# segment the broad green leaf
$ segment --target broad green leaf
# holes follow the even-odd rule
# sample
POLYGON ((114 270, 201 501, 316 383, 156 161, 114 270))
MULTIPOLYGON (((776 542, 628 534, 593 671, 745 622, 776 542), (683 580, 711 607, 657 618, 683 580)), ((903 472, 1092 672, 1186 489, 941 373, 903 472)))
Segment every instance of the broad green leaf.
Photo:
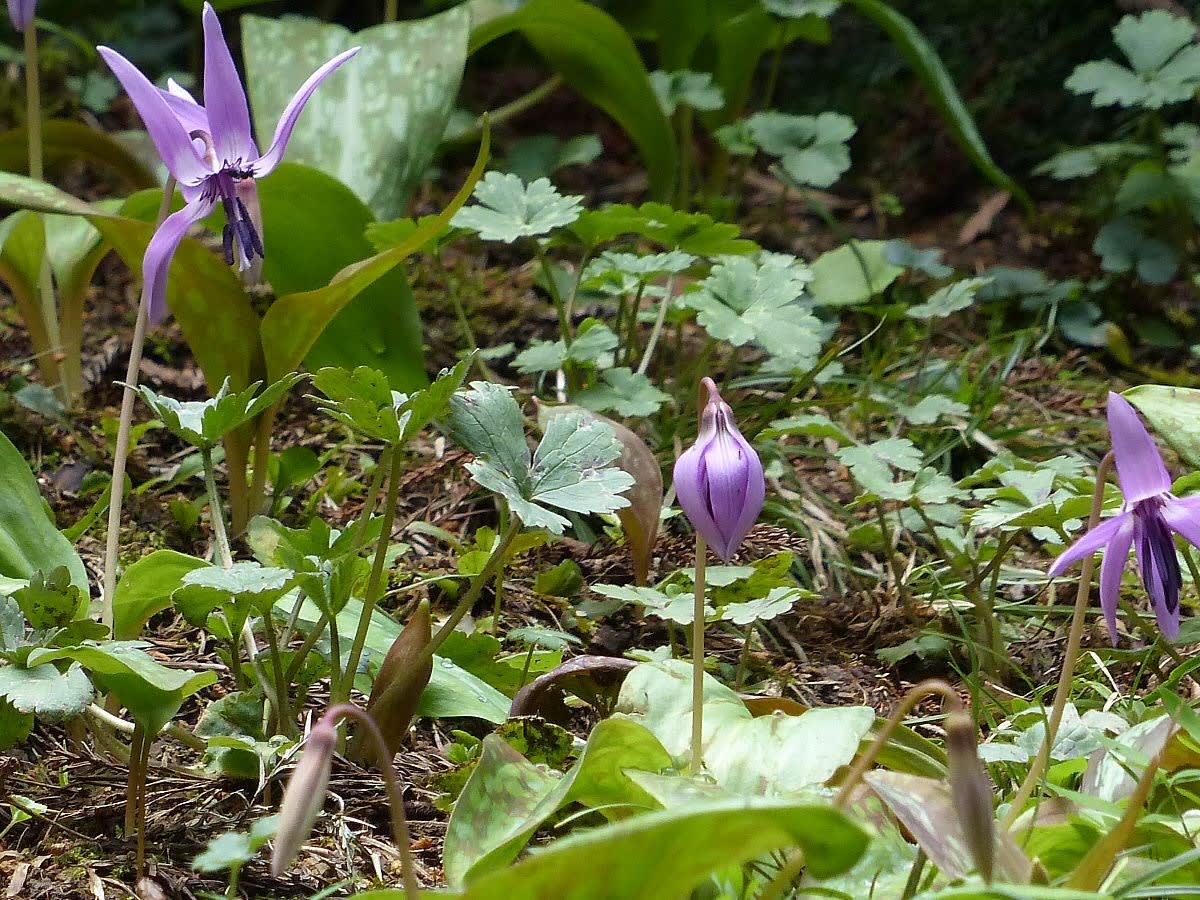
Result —
POLYGON ((1131 142, 1108 142, 1062 151, 1034 168, 1034 174, 1045 175, 1060 180, 1067 180, 1089 177, 1109 166, 1129 158, 1142 158, 1150 155, 1151 151, 1148 146, 1131 142))
POLYGON ((496 39, 519 31, 556 72, 582 96, 616 119, 638 148, 649 176, 652 193, 660 199, 669 196, 676 180, 676 143, 669 123, 659 107, 639 52, 627 32, 606 12, 580 0, 530 0, 514 12, 490 19, 474 28, 469 42, 472 53, 496 39))
POLYGON ((577 219, 581 211, 581 196, 561 196, 548 178, 540 178, 526 186, 517 175, 489 171, 475 187, 474 194, 477 204, 462 207, 449 223, 455 227, 475 231, 485 240, 511 243, 523 237, 544 235, 577 219))
POLYGON ((409 255, 440 234, 457 211, 468 199, 487 162, 490 145, 490 131, 485 127, 475 164, 458 192, 441 212, 434 216, 423 218, 419 226, 408 238, 370 258, 348 265, 333 276, 328 286, 278 298, 264 316, 261 325, 261 345, 268 377, 274 379, 298 369, 334 317, 353 299, 391 271, 409 255))
POLYGON ((796 588, 780 587, 774 589, 765 597, 725 605, 721 610, 720 618, 742 627, 758 621, 767 621, 789 612, 801 596, 800 590, 796 588))
POLYGON ((612 411, 622 417, 646 417, 655 414, 662 405, 670 399, 669 395, 657 388, 646 375, 634 372, 627 367, 617 367, 601 371, 599 382, 584 390, 577 392, 574 399, 582 406, 593 411, 612 411))
POLYGON ((75 620, 87 617, 87 596, 71 583, 70 574, 65 566, 59 566, 47 573, 37 572, 32 575, 27 585, 11 592, 11 596, 17 603, 24 617, 33 629, 46 629, 66 627, 75 620))
POLYGON ((922 454, 907 438, 886 438, 868 445, 852 446, 839 449, 836 453, 839 460, 850 469, 855 478, 867 489, 879 493, 881 488, 892 484, 890 469, 891 465, 906 472, 916 472, 921 468, 922 454))
POLYGON ((716 265, 697 290, 683 294, 678 300, 681 304, 697 310, 697 320, 711 336, 737 346, 753 343, 792 368, 811 368, 816 362, 821 350, 823 326, 812 314, 809 304, 799 301, 812 274, 807 267, 783 257, 756 262, 747 257, 727 257, 716 265))
MULTIPOLYGON (((46 166, 56 170, 66 164, 80 160, 96 164, 119 176, 124 182, 127 189, 140 189, 152 187, 158 182, 155 176, 138 158, 105 131, 65 118, 49 118, 42 122, 42 145, 46 166)), ((23 127, 0 134, 0 169, 9 172, 28 172, 28 133, 23 127)))
POLYGON ((256 820, 248 832, 230 832, 219 835, 210 840, 203 851, 193 860, 193 868, 200 872, 214 872, 237 869, 251 860, 266 843, 274 838, 279 826, 279 815, 273 815, 256 820))
POLYGON ((764 7, 770 12, 781 17, 796 18, 811 15, 826 17, 831 15, 839 8, 840 0, 763 0, 764 7))
POLYGON ((902 274, 905 269, 887 260, 887 241, 851 241, 844 245, 821 255, 812 264, 812 279, 807 288, 817 305, 833 307, 854 305, 868 301, 880 294, 902 274))
POLYGON ((677 250, 660 253, 641 254, 618 252, 609 250, 602 253, 588 264, 583 276, 584 284, 594 280, 602 280, 611 275, 627 276, 640 284, 647 284, 652 280, 664 274, 676 274, 684 271, 696 262, 696 257, 689 253, 677 250))
MULTIPOLYGON (((344 184, 318 170, 287 162, 258 184, 263 214, 264 276, 278 297, 319 290, 329 284, 342 269, 372 256, 376 251, 363 232, 376 222, 369 208, 344 184)), ((425 384, 420 320, 404 267, 398 265, 364 288, 330 319, 303 360, 309 370, 335 365, 350 368, 363 364, 384 371, 395 389, 410 390, 425 384)))
POLYGON ((188 697, 217 680, 216 673, 169 668, 158 663, 143 650, 138 642, 111 641, 98 646, 84 645, 34 651, 28 659, 31 667, 61 660, 74 660, 91 673, 93 682, 103 691, 113 694, 149 735, 156 735, 173 717, 188 697))
POLYGON ((654 809, 657 804, 626 775, 627 770, 658 771, 671 766, 671 758, 651 733, 633 722, 609 718, 595 727, 578 762, 561 778, 548 777, 513 750, 499 737, 485 738, 483 755, 460 795, 446 833, 444 865, 448 882, 454 885, 472 881, 511 862, 538 829, 555 812, 573 802, 599 808, 608 818, 622 818, 636 810, 654 809))
POLYGON ((528 487, 531 456, 524 434, 524 424, 520 408, 508 389, 489 382, 471 382, 470 390, 457 393, 450 401, 450 414, 447 425, 454 440, 516 483, 518 489, 523 490, 528 487))
POLYGON ((997 187, 1010 192, 1028 209, 1032 209, 1032 203, 1024 189, 1005 173, 991 157, 986 145, 944 65, 932 46, 911 21, 883 0, 847 0, 850 4, 886 31, 927 89, 943 120, 976 168, 997 187))
POLYGON ((985 278, 968 278, 945 286, 937 290, 923 303, 913 305, 906 310, 906 315, 912 318, 926 320, 945 317, 971 306, 974 301, 975 295, 990 280, 985 278))
MULTIPOLYGON (((448 658, 436 656, 430 683, 423 694, 417 712, 418 716, 436 718, 475 718, 498 724, 505 721, 510 707, 510 699, 448 658)), ((401 626, 377 608, 372 615, 365 646, 373 658, 382 661, 402 630, 401 626)), ((343 646, 348 646, 355 634, 362 611, 361 601, 352 598, 337 615, 336 620, 343 646)), ((322 615, 311 599, 305 598, 298 619, 306 629, 311 629, 322 615)))
POLYGON ((232 432, 255 419, 268 409, 278 404, 282 397, 304 377, 292 372, 259 392, 260 382, 255 382, 243 390, 235 393, 230 393, 230 378, 226 378, 214 396, 204 401, 178 401, 173 398, 158 394, 145 385, 138 385, 137 392, 156 418, 177 437, 201 449, 211 449, 232 432))
POLYGON ((204 560, 168 549, 155 551, 140 559, 123 572, 115 590, 113 602, 114 618, 114 637, 121 641, 136 638, 150 617, 170 606, 172 592, 181 585, 183 576, 192 570, 208 565, 204 560))
MULTIPOLYGON (((719 785, 742 795, 776 795, 796 792, 824 783, 842 766, 850 763, 875 719, 869 707, 835 707, 811 710, 800 716, 777 715, 754 717, 735 693, 706 674, 704 684, 704 716, 703 755, 705 765, 719 785)), ((682 758, 689 750, 692 707, 690 665, 681 659, 640 665, 625 678, 617 705, 618 714, 646 725, 672 754, 682 758)))
POLYGON ((560 169, 576 165, 585 165, 598 159, 604 148, 595 134, 579 134, 564 141, 554 135, 535 135, 519 139, 510 147, 500 168, 517 176, 527 183, 553 175, 560 169))
POLYGON ((472 881, 462 895, 465 900, 535 900, 552 897, 574 900, 686 900, 713 870, 722 870, 776 850, 798 845, 804 852, 809 874, 819 878, 835 875, 853 866, 867 846, 869 836, 841 812, 825 805, 792 803, 754 798, 702 802, 670 810, 658 811, 564 837, 513 866, 472 881))
POLYGON ((935 423, 944 417, 961 418, 967 417, 970 409, 964 404, 954 400, 944 394, 928 394, 916 404, 910 406, 904 405, 899 408, 900 414, 910 423, 916 425, 929 425, 935 423))
POLYGON ((841 445, 849 445, 854 441, 841 426, 822 414, 807 414, 773 421, 762 433, 762 437, 769 440, 786 435, 796 435, 833 440, 841 445))
POLYGON ((695 256, 741 255, 751 253, 758 249, 754 242, 738 238, 738 225, 717 222, 708 214, 683 212, 663 203, 649 202, 636 207, 628 204, 615 204, 600 210, 585 210, 569 229, 581 242, 590 247, 609 242, 622 235, 638 235, 672 250, 681 250, 695 256))
POLYGON ((700 111, 715 111, 724 107, 725 101, 721 88, 714 84, 711 73, 686 70, 670 71, 659 70, 649 73, 650 82, 660 107, 667 116, 673 115, 681 105, 700 111))
POLYGON ((1133 219, 1123 216, 1109 222, 1101 228, 1093 244, 1092 250, 1101 256, 1101 266, 1105 271, 1118 273, 1133 272, 1146 284, 1157 285, 1166 284, 1174 277, 1179 265, 1179 259, 1173 248, 1166 242, 1150 235, 1133 219))
POLYGON ((1158 385, 1142 385, 1123 391, 1123 396, 1139 410, 1149 423, 1155 435, 1161 438, 1191 467, 1200 467, 1200 389, 1158 385))
POLYGON ((67 719, 81 714, 92 701, 93 693, 92 685, 78 663, 73 663, 66 671, 60 673, 54 665, 46 664, 26 669, 13 666, 0 667, 0 697, 4 698, 19 711, 53 719, 67 719))
POLYGON ((1194 43, 1194 27, 1190 22, 1164 9, 1147 11, 1139 16, 1126 15, 1113 29, 1113 39, 1129 61, 1131 69, 1108 60, 1088 62, 1077 67, 1064 84, 1077 94, 1092 94, 1095 106, 1118 105, 1156 109, 1191 99, 1200 87, 1200 47, 1194 43))
POLYGON ((277 122, 296 89, 326 60, 353 46, 362 47, 356 57, 346 63, 313 94, 288 146, 289 159, 314 166, 349 186, 382 219, 401 215, 410 192, 429 164, 443 134, 460 84, 466 53, 470 14, 464 5, 422 20, 381 24, 352 35, 343 26, 295 17, 271 19, 250 15, 241 18, 248 87, 260 146, 268 146, 277 122))
POLYGON ((29 580, 38 572, 48 573, 59 567, 65 567, 72 583, 86 599, 89 593, 88 577, 81 560, 71 543, 54 526, 35 479, 23 456, 4 435, 0 432, 0 576, 29 580))
POLYGON ((0 280, 7 286, 28 333, 44 382, 51 385, 62 377, 58 366, 49 355, 52 351, 40 300, 39 282, 46 246, 45 217, 29 211, 21 210, 0 221, 0 280))
POLYGON ((753 114, 746 123, 747 133, 751 141, 766 154, 777 159, 782 173, 792 182, 801 185, 825 188, 831 186, 851 166, 848 142, 857 130, 851 118, 838 113, 825 112, 815 116, 800 116, 771 111, 753 114))

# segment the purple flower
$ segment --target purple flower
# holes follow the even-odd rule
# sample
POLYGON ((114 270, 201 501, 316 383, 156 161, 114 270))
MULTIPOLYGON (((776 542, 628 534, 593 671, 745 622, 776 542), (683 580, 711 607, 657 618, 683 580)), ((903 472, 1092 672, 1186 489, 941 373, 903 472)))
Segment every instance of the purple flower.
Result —
POLYGON ((144 257, 143 278, 149 289, 150 321, 157 322, 164 318, 166 277, 173 254, 190 227, 207 216, 220 203, 227 217, 223 235, 226 261, 244 270, 264 254, 257 213, 256 179, 266 176, 279 164, 298 118, 314 91, 331 73, 359 51, 357 47, 336 56, 312 74, 286 106, 267 151, 260 154, 253 139, 246 95, 213 7, 206 2, 203 14, 205 54, 203 107, 176 84, 168 92, 158 89, 122 55, 106 47, 97 48, 134 103, 161 158, 178 184, 187 205, 166 219, 152 238, 144 257))
POLYGON ((756 453, 738 430, 730 407, 722 399, 712 379, 705 377, 702 382, 710 395, 702 414, 700 431, 696 443, 680 456, 674 467, 674 483, 680 505, 698 532, 726 563, 732 558, 761 511, 765 495, 765 483, 762 465, 756 453))
POLYGON ((10 18, 15 29, 19 32, 25 32, 31 25, 35 12, 36 0, 8 0, 8 7, 10 18))
POLYGON ((1107 411, 1113 453, 1124 502, 1121 511, 1084 535, 1055 561, 1048 573, 1053 577, 1061 574, 1073 562, 1104 548, 1100 585, 1100 600, 1112 642, 1116 644, 1116 616, 1121 578, 1131 545, 1135 548, 1139 574, 1153 606, 1160 629, 1169 640, 1179 635, 1181 574, 1173 533, 1177 533, 1194 546, 1200 546, 1200 496, 1179 499, 1170 492, 1171 481, 1157 447, 1132 406, 1121 395, 1109 392, 1107 411))
POLYGON ((332 718, 326 713, 312 729, 306 740, 298 763, 285 790, 280 810, 272 860, 272 871, 277 877, 281 875, 309 836, 324 804, 332 766, 333 755, 337 742, 337 731, 332 718))

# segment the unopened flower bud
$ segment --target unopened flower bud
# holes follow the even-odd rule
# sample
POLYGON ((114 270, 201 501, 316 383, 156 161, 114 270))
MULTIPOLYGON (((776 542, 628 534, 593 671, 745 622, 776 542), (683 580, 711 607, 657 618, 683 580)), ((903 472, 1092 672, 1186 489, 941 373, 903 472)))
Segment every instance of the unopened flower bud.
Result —
POLYGON ((945 724, 948 761, 948 776, 954 805, 967 846, 970 851, 980 874, 988 884, 992 880, 995 858, 995 821, 992 784, 978 755, 976 726, 970 716, 963 712, 952 712, 947 717, 945 724))
POLYGON ((285 791, 279 815, 279 823, 272 856, 271 870, 275 877, 281 876, 311 832, 314 824, 323 807, 331 771, 333 756, 337 741, 337 731, 332 721, 324 716, 312 729, 305 743, 301 756, 285 791))
POLYGON ((733 557, 761 511, 765 496, 765 483, 762 465, 754 449, 738 430, 731 408, 722 399, 712 379, 705 377, 702 383, 708 392, 708 400, 702 412, 700 429, 696 442, 679 457, 674 468, 674 483, 680 505, 699 534, 721 559, 727 562, 733 557))
POLYGON ((31 25, 35 12, 36 0, 8 0, 8 7, 10 18, 15 29, 19 32, 25 32, 31 25))

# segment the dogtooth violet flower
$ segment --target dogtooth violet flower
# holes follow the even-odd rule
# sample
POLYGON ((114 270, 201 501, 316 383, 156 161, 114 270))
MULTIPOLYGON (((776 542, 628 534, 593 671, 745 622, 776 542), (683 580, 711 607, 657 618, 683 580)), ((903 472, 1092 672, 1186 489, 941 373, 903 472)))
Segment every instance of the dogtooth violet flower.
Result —
POLYGON ((755 451, 737 428, 730 406, 723 401, 712 378, 704 377, 702 384, 708 393, 708 399, 702 412, 700 429, 696 442, 678 458, 674 468, 674 484, 680 505, 699 534, 721 559, 727 562, 732 558, 761 511, 765 496, 765 483, 762 465, 755 451))
POLYGON ((1132 545, 1135 549, 1139 576, 1149 596, 1161 631, 1169 640, 1178 636, 1180 620, 1179 599, 1182 579, 1173 533, 1177 533, 1194 546, 1200 546, 1200 496, 1177 498, 1171 492, 1171 481, 1158 449, 1131 404, 1119 394, 1109 392, 1107 411, 1114 460, 1124 501, 1121 511, 1082 536, 1055 561, 1048 573, 1053 577, 1063 573, 1070 564, 1103 548, 1104 552, 1100 582, 1100 601, 1112 642, 1116 643, 1116 617, 1121 577, 1132 545))
POLYGON ((272 871, 278 878, 296 855, 304 841, 308 838, 323 807, 332 767, 333 756, 337 742, 337 731, 333 719, 326 713, 312 728, 306 740, 298 762, 285 790, 280 810, 272 860, 272 871))
POLYGON ((243 271, 264 254, 256 212, 258 208, 255 180, 267 175, 279 165, 298 118, 313 93, 329 75, 359 51, 357 47, 337 55, 314 72, 286 105, 268 149, 260 154, 253 138, 246 94, 214 10, 208 2, 203 9, 204 52, 203 106, 174 82, 167 91, 159 89, 122 55, 107 47, 98 47, 100 54, 121 83, 142 118, 159 155, 178 184, 187 205, 167 218, 156 231, 144 255, 143 270, 151 321, 158 322, 165 316, 166 277, 172 257, 189 228, 221 205, 226 217, 223 238, 226 262, 243 271))
POLYGON ((30 27, 35 12, 36 0, 8 0, 8 11, 14 28, 19 32, 24 32, 30 27))

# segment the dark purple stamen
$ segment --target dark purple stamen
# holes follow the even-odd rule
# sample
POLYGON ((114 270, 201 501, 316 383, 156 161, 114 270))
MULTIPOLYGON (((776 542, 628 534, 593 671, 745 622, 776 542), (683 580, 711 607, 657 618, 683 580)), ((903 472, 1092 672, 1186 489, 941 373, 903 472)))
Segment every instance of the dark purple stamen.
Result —
POLYGON ((226 224, 223 230, 223 249, 226 263, 232 266, 235 260, 234 245, 235 238, 245 258, 252 261, 255 257, 266 258, 263 245, 248 209, 236 193, 237 182, 253 177, 253 172, 234 164, 227 166, 209 178, 207 187, 208 199, 213 200, 219 199, 225 212, 226 224))
POLYGON ((1182 579, 1174 540, 1170 529, 1160 511, 1160 502, 1156 497, 1136 504, 1135 514, 1141 526, 1139 536, 1138 555, 1143 583, 1152 597, 1161 597, 1167 611, 1173 613, 1178 608, 1182 579))

